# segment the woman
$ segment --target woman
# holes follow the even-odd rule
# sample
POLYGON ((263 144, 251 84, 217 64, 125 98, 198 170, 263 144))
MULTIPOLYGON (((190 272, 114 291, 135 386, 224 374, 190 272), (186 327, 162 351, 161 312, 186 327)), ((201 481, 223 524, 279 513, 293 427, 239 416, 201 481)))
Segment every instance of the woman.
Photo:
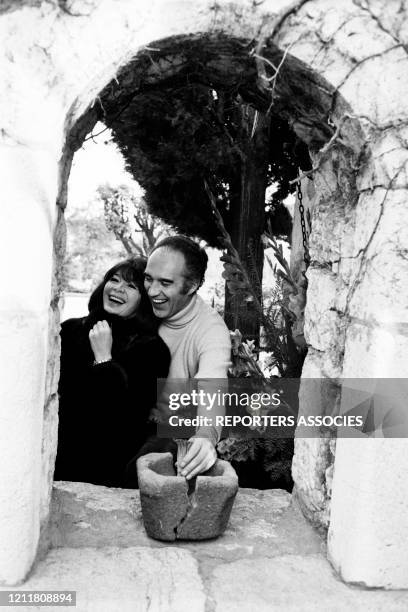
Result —
POLYGON ((87 317, 66 320, 61 327, 61 362, 59 392, 60 396, 58 449, 54 479, 88 482, 108 486, 126 486, 125 473, 126 464, 137 452, 151 432, 148 422, 149 413, 156 401, 157 378, 166 378, 171 357, 168 348, 157 334, 158 324, 143 286, 145 263, 144 258, 134 258, 117 264, 107 272, 103 280, 90 297, 87 317))

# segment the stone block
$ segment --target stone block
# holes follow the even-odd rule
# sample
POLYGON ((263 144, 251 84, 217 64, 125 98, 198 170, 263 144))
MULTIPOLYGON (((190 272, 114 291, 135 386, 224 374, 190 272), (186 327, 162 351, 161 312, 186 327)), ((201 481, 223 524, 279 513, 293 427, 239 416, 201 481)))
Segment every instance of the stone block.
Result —
POLYGON ((228 462, 219 460, 203 475, 196 476, 195 483, 175 474, 172 455, 168 453, 151 453, 138 459, 137 466, 143 519, 148 535, 159 540, 173 541, 177 539, 190 540, 200 540, 218 537, 223 533, 227 525, 232 507, 238 488, 238 479, 234 469, 228 462))
POLYGON ((225 531, 238 488, 238 477, 229 462, 219 460, 205 475, 197 476, 195 490, 190 497, 189 502, 190 506, 187 510, 187 514, 177 530, 177 539, 203 539, 217 537, 225 531))
POLYGON ((138 459, 137 466, 142 512, 145 527, 149 536, 162 540, 171 541, 176 540, 176 530, 186 513, 189 502, 188 495, 188 485, 184 478, 175 476, 173 465, 173 459, 171 453, 151 453, 138 459))
MULTIPOLYGON (((58 612, 65 609, 81 612, 169 612, 204 612, 206 596, 204 585, 199 573, 199 566, 192 553, 180 548, 166 547, 151 549, 141 546, 121 547, 105 546, 97 549, 91 547, 77 548, 63 548, 51 550, 44 559, 39 562, 25 584, 12 588, 17 591, 47 591, 72 590, 76 592, 76 607, 45 604, 47 612, 58 612)), ((41 607, 28 605, 19 607, 19 612, 30 612, 41 607)))
POLYGON ((328 610, 335 612, 343 612, 350 610, 357 612, 381 612, 385 610, 395 612, 405 612, 408 604, 408 593, 404 591, 385 592, 380 589, 368 590, 344 584, 335 577, 324 557, 320 555, 306 555, 290 554, 268 559, 262 558, 247 558, 216 566, 213 570, 209 583, 213 595, 212 610, 216 612, 239 612, 244 611, 269 612, 275 610, 294 612, 301 610, 308 612, 321 612, 328 610))

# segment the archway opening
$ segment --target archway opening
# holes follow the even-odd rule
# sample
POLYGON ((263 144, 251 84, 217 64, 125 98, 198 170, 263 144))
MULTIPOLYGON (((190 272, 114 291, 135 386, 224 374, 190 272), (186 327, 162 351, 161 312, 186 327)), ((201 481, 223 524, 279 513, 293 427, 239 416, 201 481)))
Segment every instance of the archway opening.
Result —
MULTIPOLYGON (((326 275, 329 271, 333 282, 343 282, 336 277, 341 254, 341 238, 352 219, 352 212, 358 197, 355 181, 356 168, 363 148, 359 127, 333 88, 305 65, 287 52, 283 52, 268 39, 260 43, 218 34, 176 37, 153 42, 119 70, 118 74, 101 92, 93 104, 70 131, 62 165, 63 172, 60 205, 65 205, 65 182, 73 154, 98 121, 102 121, 112 132, 115 140, 123 152, 129 168, 138 179, 146 177, 140 162, 142 152, 148 159, 153 143, 146 142, 147 135, 140 136, 140 125, 144 119, 139 110, 150 99, 166 91, 170 97, 183 91, 195 91, 217 99, 239 101, 238 107, 250 116, 249 141, 255 137, 261 117, 268 129, 284 126, 286 133, 292 136, 298 152, 290 152, 287 163, 300 168, 304 198, 308 200, 311 260, 308 275, 326 275)), ((341 370, 344 342, 341 326, 333 324, 333 336, 329 340, 314 337, 313 319, 309 329, 307 368, 312 371, 316 362, 321 363, 321 353, 325 355, 324 376, 336 376, 341 370)), ((292 251, 291 273, 295 282, 292 328, 296 327, 298 338, 303 335, 303 318, 306 296, 303 238, 301 234, 301 246, 292 251)), ((208 225, 194 232, 194 219, 190 222, 191 233, 209 239, 210 214, 205 220, 205 210, 198 207, 193 213, 208 225)), ((249 236, 241 219, 236 228, 235 245, 241 242, 243 251, 247 249, 249 236)), ((169 221, 180 227, 180 214, 163 207, 159 212, 169 221)), ((258 218, 258 240, 265 227, 265 197, 261 214, 258 218)), ((333 455, 328 452, 324 471, 333 463, 333 455)), ((247 220, 256 216, 249 205, 247 209, 247 220)), ((224 210, 224 217, 228 219, 228 204, 224 210)), ((296 174, 290 183, 294 191, 296 174)), ((315 307, 315 318, 319 316, 319 309, 315 307)), ((277 160, 269 157, 269 165, 277 160)), ((275 135, 279 140, 279 128, 275 135)))

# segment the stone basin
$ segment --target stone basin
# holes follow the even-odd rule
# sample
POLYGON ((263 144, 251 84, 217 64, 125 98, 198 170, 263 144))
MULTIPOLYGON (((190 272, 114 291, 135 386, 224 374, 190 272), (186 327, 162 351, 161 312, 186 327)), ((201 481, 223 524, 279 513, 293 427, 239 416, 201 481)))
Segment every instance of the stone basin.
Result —
POLYGON ((145 528, 148 535, 153 538, 166 541, 183 540, 202 540, 219 537, 226 528, 235 497, 238 490, 238 478, 236 472, 228 462, 219 459, 210 470, 190 481, 176 475, 171 453, 151 453, 137 459, 137 467, 142 513, 145 528))

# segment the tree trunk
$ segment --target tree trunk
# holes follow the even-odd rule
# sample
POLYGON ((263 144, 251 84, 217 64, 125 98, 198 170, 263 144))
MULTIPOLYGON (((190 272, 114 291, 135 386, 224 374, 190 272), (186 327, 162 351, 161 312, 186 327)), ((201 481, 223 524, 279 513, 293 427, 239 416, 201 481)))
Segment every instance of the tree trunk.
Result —
MULTIPOLYGON (((259 113, 247 105, 240 105, 242 125, 241 149, 245 155, 238 172, 231 180, 230 225, 229 229, 232 241, 240 256, 241 260, 245 266, 258 299, 262 304, 262 283, 264 251, 261 239, 265 221, 265 194, 267 183, 267 176, 269 153, 269 123, 266 116, 259 113)), ((240 297, 231 295, 226 286, 225 297, 225 321, 230 329, 239 329, 243 336, 244 340, 255 340, 257 346, 259 345, 260 317, 259 313, 252 302, 243 301, 240 297)))

